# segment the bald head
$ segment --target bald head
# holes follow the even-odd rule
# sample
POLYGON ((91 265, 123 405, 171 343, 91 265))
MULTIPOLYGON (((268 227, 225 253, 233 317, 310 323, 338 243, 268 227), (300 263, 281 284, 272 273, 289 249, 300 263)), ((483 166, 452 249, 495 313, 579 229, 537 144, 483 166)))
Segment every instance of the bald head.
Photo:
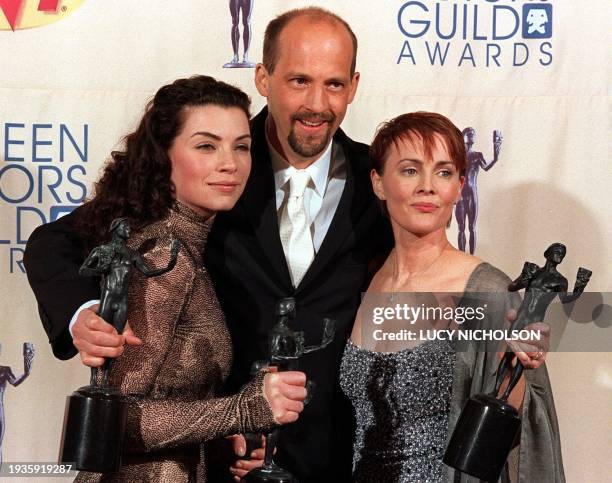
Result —
POLYGON ((356 69, 357 40, 355 35, 347 22, 337 15, 325 9, 318 7, 306 7, 285 12, 274 19, 267 26, 264 37, 263 54, 263 64, 268 72, 272 75, 281 54, 281 44, 280 40, 281 34, 287 27, 296 28, 300 26, 316 25, 322 23, 327 23, 340 29, 344 30, 349 37, 352 44, 352 59, 350 71, 352 77, 356 69))

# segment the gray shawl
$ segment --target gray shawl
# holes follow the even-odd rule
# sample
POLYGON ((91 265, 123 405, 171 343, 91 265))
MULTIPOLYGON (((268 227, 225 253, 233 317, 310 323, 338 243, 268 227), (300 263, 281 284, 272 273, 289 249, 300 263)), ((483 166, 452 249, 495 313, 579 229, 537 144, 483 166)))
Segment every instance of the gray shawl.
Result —
MULTIPOLYGON (((522 419, 520 442, 513 450, 500 479, 501 483, 513 482, 526 483, 565 482, 560 444, 559 431, 550 382, 545 364, 534 370, 527 370, 523 373, 526 384, 525 393, 521 417, 522 419)), ((495 374, 499 361, 495 351, 485 352, 483 342, 469 342, 472 346, 467 350, 463 347, 456 351, 451 405, 448 424, 449 430, 449 438, 465 403, 470 396, 479 393, 491 391, 495 381, 495 374)), ((518 308, 521 298, 515 293, 510 297, 501 297, 492 295, 496 292, 507 292, 508 285, 511 281, 504 273, 487 263, 482 263, 476 267, 469 279, 461 305, 468 306, 475 302, 468 295, 477 292, 478 303, 481 304, 484 296, 488 305, 484 320, 477 322, 479 328, 499 327, 499 317, 504 318, 508 308, 518 308)), ((448 482, 475 483, 477 479, 447 467, 448 482)))

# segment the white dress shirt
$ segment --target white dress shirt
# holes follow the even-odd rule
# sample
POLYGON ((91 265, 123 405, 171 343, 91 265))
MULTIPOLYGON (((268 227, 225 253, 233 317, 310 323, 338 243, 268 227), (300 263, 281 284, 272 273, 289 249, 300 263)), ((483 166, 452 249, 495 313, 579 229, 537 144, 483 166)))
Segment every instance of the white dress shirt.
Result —
MULTIPOLYGON (((332 221, 340 200, 346 181, 346 170, 344 156, 338 156, 341 147, 331 141, 321 156, 305 169, 309 174, 311 179, 304 193, 304 204, 309 220, 315 254, 319 250, 332 221)), ((268 145, 274 174, 276 206, 279 221, 289 193, 289 180, 296 168, 290 165, 272 146, 268 140, 268 145)))

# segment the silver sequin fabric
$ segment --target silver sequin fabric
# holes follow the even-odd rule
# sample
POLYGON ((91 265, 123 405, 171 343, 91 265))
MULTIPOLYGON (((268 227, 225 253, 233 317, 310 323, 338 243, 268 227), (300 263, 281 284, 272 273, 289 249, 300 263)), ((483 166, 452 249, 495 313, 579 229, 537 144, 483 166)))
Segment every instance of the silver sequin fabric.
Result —
POLYGON ((353 405, 356 422, 353 463, 353 481, 373 483, 416 482, 444 482, 442 458, 445 447, 452 389, 454 362, 454 352, 448 344, 442 341, 427 342, 415 348, 390 353, 378 352, 362 349, 349 341, 346 346, 340 369, 340 386, 353 405))

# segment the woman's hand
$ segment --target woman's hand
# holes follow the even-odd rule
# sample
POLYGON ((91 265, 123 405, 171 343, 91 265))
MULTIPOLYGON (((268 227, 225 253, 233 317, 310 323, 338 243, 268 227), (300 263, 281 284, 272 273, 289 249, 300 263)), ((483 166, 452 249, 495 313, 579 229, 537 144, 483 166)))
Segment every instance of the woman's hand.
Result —
MULTIPOLYGON (((274 420, 277 424, 287 424, 297 420, 304 407, 304 400, 307 394, 306 385, 306 376, 303 372, 295 371, 278 372, 277 367, 271 366, 267 370, 264 380, 263 392, 272 412, 274 420)), ((230 467, 230 471, 237 482, 249 472, 263 465, 265 451, 265 439, 262 437, 262 446, 252 451, 249 455, 245 455, 247 445, 243 435, 231 436, 234 453, 240 458, 230 467)))
MULTIPOLYGON (((522 341, 512 340, 507 341, 508 345, 523 365, 525 369, 535 369, 541 366, 544 362, 549 349, 551 328, 547 323, 541 322, 537 322, 528 325, 522 330, 527 331, 537 331, 539 335, 539 340, 522 341)), ((507 313, 507 319, 511 322, 516 319, 516 311, 512 310, 507 313)))
MULTIPOLYGON (((261 439, 261 447, 254 449, 249 455, 245 455, 247 446, 244 435, 236 435, 228 437, 232 442, 233 453, 242 459, 236 460, 230 468, 230 472, 233 476, 235 481, 238 481, 251 471, 263 465, 265 452, 265 439, 262 434, 258 435, 261 439)), ((276 449, 274 449, 274 453, 276 453, 276 449)))
POLYGON ((307 394, 305 386, 306 382, 306 376, 303 372, 293 371, 277 372, 276 368, 270 367, 264 379, 264 396, 270 406, 275 422, 279 424, 285 424, 293 422, 297 420, 304 407, 304 400, 307 394))

